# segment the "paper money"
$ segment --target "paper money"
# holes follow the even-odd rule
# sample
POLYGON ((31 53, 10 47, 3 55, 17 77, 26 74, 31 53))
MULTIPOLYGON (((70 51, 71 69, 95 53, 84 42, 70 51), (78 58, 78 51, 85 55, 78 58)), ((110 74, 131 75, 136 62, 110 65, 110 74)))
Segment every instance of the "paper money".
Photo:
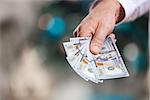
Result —
POLYGON ((114 42, 111 38, 112 37, 107 37, 102 48, 101 47, 101 51, 98 55, 94 55, 90 52, 89 47, 91 39, 90 37, 79 37, 75 38, 70 38, 70 41, 68 42, 64 42, 63 45, 67 56, 66 58, 68 62, 75 72, 88 82, 89 80, 95 83, 101 83, 106 79, 111 79, 124 77, 128 77, 129 75, 129 74, 124 63, 122 58, 119 52, 115 43, 116 39, 114 42))

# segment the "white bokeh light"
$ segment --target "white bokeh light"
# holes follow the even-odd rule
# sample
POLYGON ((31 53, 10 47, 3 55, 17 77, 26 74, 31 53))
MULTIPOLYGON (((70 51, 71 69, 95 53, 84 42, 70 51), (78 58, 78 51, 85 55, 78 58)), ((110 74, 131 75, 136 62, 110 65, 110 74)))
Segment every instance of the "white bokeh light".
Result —
POLYGON ((130 61, 134 61, 138 58, 139 54, 139 47, 134 43, 130 43, 126 45, 123 50, 124 55, 126 59, 130 61))

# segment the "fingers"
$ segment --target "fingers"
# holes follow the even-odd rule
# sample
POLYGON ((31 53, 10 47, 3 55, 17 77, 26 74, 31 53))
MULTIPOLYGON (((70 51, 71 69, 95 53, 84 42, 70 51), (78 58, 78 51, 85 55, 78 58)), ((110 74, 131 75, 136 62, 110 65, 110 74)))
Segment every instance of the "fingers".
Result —
POLYGON ((73 33, 74 38, 75 37, 78 37, 79 35, 77 31, 75 30, 73 33))
POLYGON ((75 37, 80 37, 78 36, 83 37, 91 37, 93 36, 90 47, 91 52, 94 54, 99 54, 100 51, 104 41, 105 41, 106 36, 108 35, 114 40, 115 40, 115 36, 112 32, 112 34, 109 33, 111 33, 111 29, 102 24, 98 24, 97 27, 98 28, 92 28, 96 30, 91 30, 93 29, 85 24, 83 25, 84 24, 80 25, 76 28, 76 29, 73 34, 74 34, 75 37))
POLYGON ((108 36, 112 38, 112 40, 114 40, 115 42, 116 38, 115 40, 115 35, 116 34, 112 33, 108 36))
POLYGON ((76 28, 73 32, 73 36, 78 37, 79 35, 78 31, 77 33, 78 29, 79 26, 77 27, 76 28))
POLYGON ((80 24, 75 30, 73 33, 74 36, 77 37, 92 37, 95 32, 97 22, 93 21, 90 17, 87 16, 80 24))
MULTIPOLYGON (((99 54, 104 41, 105 41, 106 36, 110 34, 112 31, 115 25, 115 20, 112 20, 115 18, 113 17, 106 18, 107 20, 107 21, 102 20, 104 19, 106 19, 102 17, 98 17, 94 18, 96 17, 89 17, 89 16, 85 18, 75 30, 73 34, 75 35, 73 36, 80 37, 92 37, 91 43, 90 46, 90 51, 94 54, 99 54), (96 18, 98 18, 102 19, 101 20, 97 20, 96 18)), ((115 36, 113 34, 109 36, 112 37, 114 40, 115 36)))
POLYGON ((79 27, 78 32, 80 37, 92 37, 92 33, 91 29, 85 26, 84 27, 80 26, 82 27, 79 27), (86 28, 85 29, 85 27, 86 27, 86 28))
MULTIPOLYGON (((108 29, 106 28, 108 27, 105 27, 101 24, 99 24, 97 28, 93 38, 91 42, 90 49, 93 54, 99 54, 100 51, 104 41, 106 37, 109 33, 108 29)), ((112 36, 113 38, 113 35, 112 36)))
POLYGON ((73 35, 76 37, 80 37, 78 36, 83 37, 90 37, 91 36, 92 38, 92 33, 90 29, 89 28, 85 28, 82 26, 78 27, 77 28, 73 33, 73 35))

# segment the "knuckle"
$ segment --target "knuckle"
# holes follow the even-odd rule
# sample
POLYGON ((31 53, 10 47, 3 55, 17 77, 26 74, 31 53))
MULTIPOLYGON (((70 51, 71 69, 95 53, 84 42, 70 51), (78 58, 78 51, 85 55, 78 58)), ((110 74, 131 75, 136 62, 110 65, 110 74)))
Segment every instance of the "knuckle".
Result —
POLYGON ((79 32, 77 32, 81 35, 79 36, 88 36, 86 35, 91 34, 91 31, 89 29, 85 28, 85 26, 83 26, 79 28, 79 32))
POLYGON ((99 46, 103 45, 103 41, 104 39, 100 37, 97 37, 93 39, 92 43, 95 45, 101 47, 99 46))
POLYGON ((101 27, 105 30, 110 30, 112 27, 113 26, 109 23, 103 20, 102 24, 101 22, 101 27))

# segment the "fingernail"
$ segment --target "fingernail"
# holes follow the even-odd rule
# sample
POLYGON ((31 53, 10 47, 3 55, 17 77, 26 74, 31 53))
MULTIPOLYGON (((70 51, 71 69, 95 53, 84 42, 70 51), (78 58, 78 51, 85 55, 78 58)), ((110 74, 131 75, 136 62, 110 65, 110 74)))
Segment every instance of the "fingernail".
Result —
POLYGON ((94 54, 99 54, 100 50, 98 46, 92 45, 91 46, 91 52, 94 54))
POLYGON ((87 37, 92 37, 92 34, 87 34, 87 37))

